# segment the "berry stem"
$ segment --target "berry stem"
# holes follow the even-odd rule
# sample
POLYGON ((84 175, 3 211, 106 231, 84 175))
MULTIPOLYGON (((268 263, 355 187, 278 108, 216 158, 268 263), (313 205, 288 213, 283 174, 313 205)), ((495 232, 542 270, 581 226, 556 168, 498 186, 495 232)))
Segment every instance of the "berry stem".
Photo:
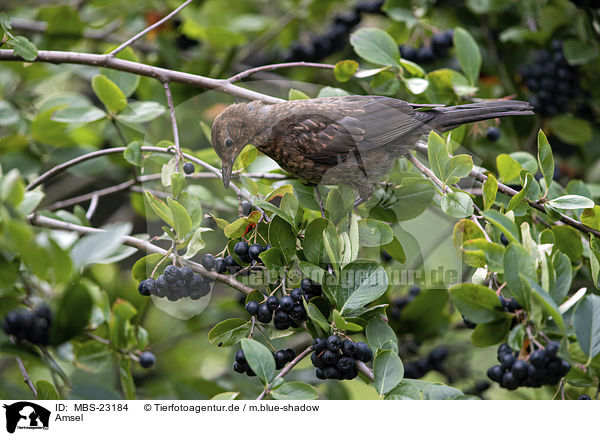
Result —
MULTIPOLYGON (((286 365, 275 378, 274 380, 279 378, 283 378, 295 366, 303 359, 312 352, 312 346, 309 346, 295 357, 295 358, 286 365)), ((261 393, 255 400, 262 400, 270 391, 270 383, 261 393)))
MULTIPOLYGON (((26 383, 34 395, 36 399, 38 398, 38 394, 36 389, 31 379, 28 374, 23 362, 20 357, 15 357, 15 359, 22 375, 25 383, 26 383)), ((14 338, 10 337, 11 342, 14 344, 15 342, 14 338)))

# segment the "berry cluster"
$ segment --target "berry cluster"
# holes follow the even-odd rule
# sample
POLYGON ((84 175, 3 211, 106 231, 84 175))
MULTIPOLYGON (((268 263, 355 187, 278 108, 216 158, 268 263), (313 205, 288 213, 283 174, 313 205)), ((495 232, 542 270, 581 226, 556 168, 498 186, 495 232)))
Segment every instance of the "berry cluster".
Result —
POLYGON ((499 300, 503 308, 506 312, 513 313, 518 310, 521 310, 521 307, 514 297, 512 297, 509 299, 506 298, 501 295, 499 295, 499 300))
POLYGON ((600 9, 600 0, 570 0, 573 4, 579 8, 586 9, 600 9))
POLYGON ((256 376, 256 374, 250 367, 248 363, 244 354, 243 350, 240 349, 236 352, 234 360, 233 368, 235 372, 241 373, 245 373, 251 377, 256 376))
POLYGON ((444 346, 438 346, 425 357, 413 362, 409 362, 404 365, 405 377, 407 378, 416 379, 424 377, 431 370, 441 371, 442 365, 448 354, 448 349, 444 346))
POLYGON ((453 30, 451 29, 444 32, 433 35, 429 44, 425 44, 418 48, 406 45, 400 45, 399 47, 402 58, 420 64, 428 64, 433 62, 438 59, 446 57, 449 49, 453 43, 453 30))
POLYGON ((391 309, 389 315, 392 320, 398 320, 400 317, 403 309, 414 300, 416 296, 420 295, 420 288, 415 286, 415 287, 410 288, 408 296, 399 297, 391 301, 391 309))
POLYGON ((52 314, 50 308, 44 304, 32 310, 28 310, 23 308, 14 309, 8 312, 2 323, 2 328, 6 334, 14 336, 17 340, 25 340, 33 344, 40 345, 49 345, 50 341, 50 327, 52 320, 52 314))
POLYGON ((335 15, 332 27, 325 34, 313 37, 308 45, 304 45, 299 42, 295 42, 290 46, 290 50, 284 57, 286 62, 303 61, 318 61, 345 47, 348 36, 353 29, 360 23, 363 13, 380 13, 384 0, 376 0, 374 1, 364 1, 357 4, 353 11, 343 14, 335 15))
POLYGON ((487 374, 490 379, 498 383, 503 387, 510 390, 514 390, 521 386, 532 387, 540 387, 544 385, 555 385, 568 373, 571 367, 569 363, 556 356, 558 349, 558 344, 554 342, 549 342, 544 349, 538 349, 532 352, 528 359, 529 361, 518 359, 518 352, 514 352, 507 343, 502 344, 498 349, 498 360, 501 365, 496 365, 488 369, 487 374))
POLYGON ((255 316, 259 322, 267 324, 273 320, 274 326, 277 330, 285 330, 291 327, 296 329, 302 322, 307 320, 307 313, 302 302, 302 294, 296 291, 297 287, 288 295, 283 295, 280 299, 275 296, 269 296, 264 302, 260 303, 257 301, 251 301, 246 304, 245 309, 251 316, 255 316))
POLYGON ((538 113, 550 116, 569 111, 569 102, 577 93, 579 89, 577 72, 567 62, 563 53, 561 41, 554 40, 551 45, 552 51, 542 50, 537 53, 536 61, 530 65, 523 66, 520 71, 523 82, 531 92, 535 94, 529 101, 538 113))
MULTIPOLYGON (((219 257, 215 258, 212 254, 206 254, 201 261, 202 266, 209 271, 215 271, 220 274, 227 273, 233 274, 239 271, 242 267, 237 262, 233 256, 229 255, 225 257, 219 257)), ((254 244, 250 245, 245 241, 239 241, 234 247, 234 252, 239 256, 242 261, 247 263, 260 262, 259 255, 272 247, 269 245, 263 246, 260 244, 254 244)))
POLYGON ((325 379, 350 380, 355 378, 358 374, 358 369, 355 361, 369 362, 373 357, 373 352, 366 343, 362 342, 356 343, 349 339, 342 340, 339 336, 332 335, 327 338, 315 338, 312 345, 313 351, 311 355, 311 360, 316 369, 316 377, 323 380, 325 379))
POLYGON ((187 266, 178 269, 175 265, 168 265, 163 272, 157 279, 148 278, 139 283, 138 290, 140 294, 146 296, 153 295, 161 298, 165 297, 170 301, 176 301, 182 298, 188 297, 193 300, 197 300, 207 295, 210 291, 210 282, 202 276, 193 272, 191 268, 187 266))
MULTIPOLYGON (((276 367, 277 370, 282 369, 285 365, 293 360, 296 356, 296 352, 290 348, 286 348, 288 349, 283 349, 273 352, 273 356, 275 361, 276 367)), ((255 376, 256 374, 252 370, 249 365, 244 354, 243 350, 240 349, 236 352, 233 367, 235 372, 241 373, 245 373, 249 376, 255 376)))

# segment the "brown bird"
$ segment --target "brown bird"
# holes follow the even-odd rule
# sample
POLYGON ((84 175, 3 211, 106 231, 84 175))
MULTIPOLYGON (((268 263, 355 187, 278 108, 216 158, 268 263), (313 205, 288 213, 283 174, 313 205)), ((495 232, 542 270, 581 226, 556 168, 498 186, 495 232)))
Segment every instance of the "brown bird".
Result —
POLYGON ((275 104, 268 104, 258 101, 229 105, 214 121, 211 137, 213 147, 222 161, 222 176, 225 187, 229 186, 234 160, 247 144, 252 144, 260 151, 273 159, 286 171, 303 181, 313 184, 337 184, 346 183, 359 192, 357 205, 367 200, 375 192, 371 183, 381 180, 390 169, 396 157, 404 155, 412 150, 417 142, 433 130, 441 133, 468 123, 509 115, 532 115, 531 106, 526 102, 505 100, 491 101, 447 107, 432 105, 419 105, 388 97, 351 95, 349 96, 296 100, 275 104))

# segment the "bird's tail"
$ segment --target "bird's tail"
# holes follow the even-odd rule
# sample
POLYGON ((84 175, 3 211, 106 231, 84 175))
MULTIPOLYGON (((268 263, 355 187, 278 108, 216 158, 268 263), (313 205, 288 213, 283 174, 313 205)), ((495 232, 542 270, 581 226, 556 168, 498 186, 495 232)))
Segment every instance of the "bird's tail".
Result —
POLYGON ((532 107, 526 102, 514 100, 497 100, 454 106, 437 108, 432 110, 438 113, 428 124, 435 129, 441 132, 450 130, 464 124, 500 117, 516 115, 533 115, 532 107))

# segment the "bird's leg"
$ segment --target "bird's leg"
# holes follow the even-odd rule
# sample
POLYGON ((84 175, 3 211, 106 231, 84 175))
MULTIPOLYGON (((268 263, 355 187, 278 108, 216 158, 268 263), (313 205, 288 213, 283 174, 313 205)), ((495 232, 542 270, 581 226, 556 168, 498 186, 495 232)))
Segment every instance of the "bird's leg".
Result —
POLYGON ((325 213, 321 195, 318 185, 315 185, 314 187, 317 198, 319 205, 322 217, 325 218, 325 213))

